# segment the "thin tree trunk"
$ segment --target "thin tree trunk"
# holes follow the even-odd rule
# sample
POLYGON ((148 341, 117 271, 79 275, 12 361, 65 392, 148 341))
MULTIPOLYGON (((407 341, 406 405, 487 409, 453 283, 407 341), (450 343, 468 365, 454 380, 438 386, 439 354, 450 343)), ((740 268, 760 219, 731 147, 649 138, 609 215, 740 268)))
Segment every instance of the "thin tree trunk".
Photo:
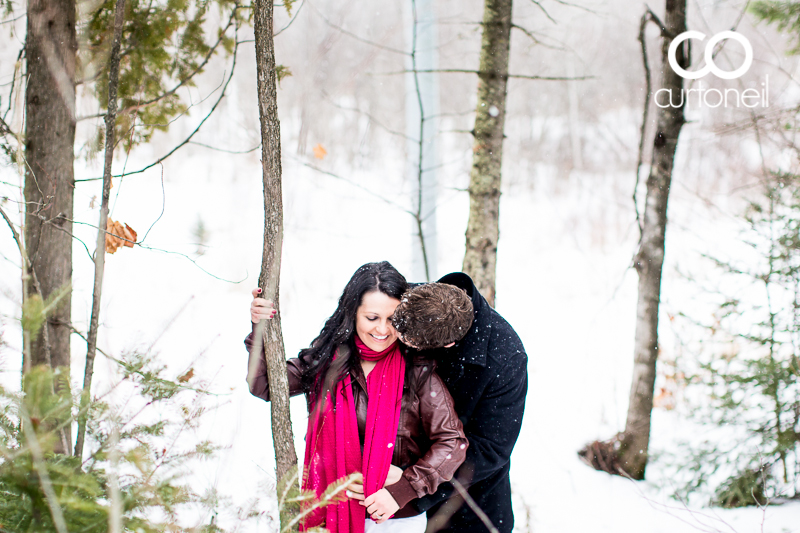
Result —
POLYGON ((499 235, 499 206, 501 182, 502 147, 503 139, 509 60, 512 0, 486 0, 484 8, 483 31, 480 59, 477 109, 474 130, 473 163, 469 184, 470 209, 466 237, 466 249, 463 264, 463 271, 472 277, 477 288, 490 304, 494 305, 495 296, 496 258, 499 235))
MULTIPOLYGON (((653 144, 653 159, 648 180, 640 246, 634 262, 639 277, 633 378, 625 430, 621 436, 620 465, 633 479, 644 479, 647 464, 658 350, 658 321, 662 273, 665 251, 665 235, 667 224, 667 207, 674 161, 680 130, 685 121, 682 104, 681 107, 658 107, 656 135, 653 144)), ((661 48, 662 69, 661 88, 671 89, 676 101, 683 88, 683 80, 668 64, 668 49, 674 37, 686 30, 686 0, 667 0, 661 48)), ((683 47, 678 47, 676 60, 686 68, 688 63, 683 47)))
POLYGON ((75 457, 82 457, 86 426, 86 412, 90 400, 94 361, 96 354, 100 307, 102 293, 105 259, 105 243, 111 185, 111 173, 115 140, 115 130, 117 110, 117 100, 121 42, 124 18, 125 0, 117 0, 115 9, 114 36, 109 64, 108 104, 105 119, 105 156, 102 195, 95 253, 95 271, 92 308, 89 331, 87 337, 87 350, 80 414, 78 418, 78 432, 75 449, 75 457))
MULTIPOLYGON (((25 108, 25 147, 26 173, 24 197, 26 204, 25 239, 31 277, 35 274, 41 285, 42 297, 47 298, 57 290, 71 283, 72 265, 72 221, 73 217, 75 113, 75 76, 77 47, 76 26, 76 5, 74 0, 29 0, 27 10, 26 58, 28 75, 25 108)), ((58 307, 48 316, 41 335, 31 341, 30 360, 24 361, 23 369, 43 363, 60 370, 62 379, 57 380, 62 387, 69 383, 70 349, 71 296, 67 295, 58 307)), ((56 446, 56 452, 69 454, 70 430, 66 425, 66 445, 56 446)), ((28 298, 35 295, 35 288, 27 283, 28 298)))
MULTIPOLYGON (((263 288, 265 298, 271 300, 279 309, 279 285, 283 228, 283 210, 282 203, 280 125, 277 107, 276 67, 273 37, 273 4, 271 0, 255 0, 254 22, 260 122, 262 142, 262 156, 265 224, 261 274, 259 278, 259 286, 263 288)), ((280 322, 277 316, 274 320, 262 321, 264 350, 267 366, 270 391, 273 439, 276 457, 277 477, 280 482, 297 463, 290 416, 288 383, 283 342, 280 322)), ((282 523, 285 516, 281 513, 282 523)))

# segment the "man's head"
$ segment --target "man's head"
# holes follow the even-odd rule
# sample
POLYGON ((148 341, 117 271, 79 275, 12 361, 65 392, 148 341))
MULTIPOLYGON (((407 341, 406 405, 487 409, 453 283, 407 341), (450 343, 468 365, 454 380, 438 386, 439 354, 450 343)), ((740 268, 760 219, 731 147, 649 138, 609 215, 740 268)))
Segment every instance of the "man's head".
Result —
POLYGON ((402 341, 409 346, 419 349, 425 349, 447 347, 460 340, 466 335, 473 321, 473 304, 466 292, 452 285, 440 283, 428 283, 410 289, 402 296, 400 305, 395 310, 392 321, 402 341))

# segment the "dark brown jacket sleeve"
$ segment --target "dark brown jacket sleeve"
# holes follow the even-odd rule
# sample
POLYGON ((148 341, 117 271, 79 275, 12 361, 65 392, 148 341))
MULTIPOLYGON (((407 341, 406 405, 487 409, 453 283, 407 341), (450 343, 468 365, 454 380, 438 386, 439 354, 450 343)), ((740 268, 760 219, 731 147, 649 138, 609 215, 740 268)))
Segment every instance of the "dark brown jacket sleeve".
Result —
POLYGON ((415 464, 404 470, 400 481, 386 487, 401 509, 412 499, 435 493, 440 483, 451 480, 457 468, 465 461, 468 442, 465 436, 462 423, 455 412, 453 399, 441 379, 434 371, 420 380, 418 387, 419 408, 423 429, 431 443, 430 448, 415 464))
MULTIPOLYGON (((251 393, 252 394, 266 401, 270 401, 269 390, 269 384, 266 363, 263 352, 263 344, 259 343, 255 350, 252 349, 253 345, 253 339, 255 332, 256 324, 253 324, 253 331, 246 337, 244 342, 249 354, 247 382, 251 393), (253 371, 251 376, 250 368, 253 358, 257 359, 256 365, 252 365, 253 371)), ((304 393, 301 382, 301 378, 305 365, 300 359, 295 358, 287 360, 287 370, 290 397, 304 393)))

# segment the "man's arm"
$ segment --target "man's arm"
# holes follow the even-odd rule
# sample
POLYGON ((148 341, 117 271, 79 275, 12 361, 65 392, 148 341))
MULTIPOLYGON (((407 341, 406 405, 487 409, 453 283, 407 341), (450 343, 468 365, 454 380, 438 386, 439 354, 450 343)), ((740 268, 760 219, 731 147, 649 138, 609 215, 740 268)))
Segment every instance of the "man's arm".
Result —
MULTIPOLYGON (((507 363, 485 390, 464 430, 469 443, 466 460, 455 476, 463 485, 468 486, 479 482, 502 470, 508 462, 512 451, 520 432, 527 389, 527 356, 522 352, 507 363)), ((452 495, 454 489, 451 483, 442 483, 436 493, 417 499, 414 504, 422 512, 447 499, 452 495)))

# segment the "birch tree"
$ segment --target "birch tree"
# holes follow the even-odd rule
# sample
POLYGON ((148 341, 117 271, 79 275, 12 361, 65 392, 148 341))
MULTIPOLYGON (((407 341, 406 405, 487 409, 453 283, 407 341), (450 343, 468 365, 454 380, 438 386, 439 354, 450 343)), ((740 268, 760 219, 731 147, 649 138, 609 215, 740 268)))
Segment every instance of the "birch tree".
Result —
POLYGON ((478 99, 474 129, 473 159, 469 188, 470 206, 468 224, 466 232, 466 247, 462 270, 474 279, 477 288, 490 304, 494 306, 495 295, 496 259, 499 234, 499 210, 501 179, 501 170, 510 46, 512 0, 486 0, 484 7, 483 28, 479 69, 478 99))

